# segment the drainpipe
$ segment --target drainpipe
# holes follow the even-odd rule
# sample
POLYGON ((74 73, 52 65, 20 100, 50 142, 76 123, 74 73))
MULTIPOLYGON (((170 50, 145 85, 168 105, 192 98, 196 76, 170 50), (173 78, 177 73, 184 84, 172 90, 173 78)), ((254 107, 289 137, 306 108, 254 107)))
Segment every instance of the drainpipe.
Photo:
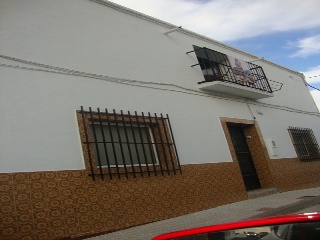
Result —
POLYGON ((248 99, 246 99, 246 103, 249 110, 254 121, 256 120, 256 118, 253 113, 248 102, 248 99))
POLYGON ((164 32, 165 35, 167 35, 172 32, 176 31, 182 28, 182 26, 181 26, 174 28, 169 30, 169 31, 164 32))

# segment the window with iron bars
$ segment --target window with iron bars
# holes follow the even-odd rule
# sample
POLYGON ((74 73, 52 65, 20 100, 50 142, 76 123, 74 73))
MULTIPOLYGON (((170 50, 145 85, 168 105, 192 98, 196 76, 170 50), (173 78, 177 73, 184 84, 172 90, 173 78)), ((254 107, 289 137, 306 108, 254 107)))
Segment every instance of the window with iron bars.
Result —
MULTIPOLYGON (((244 71, 241 66, 242 71, 238 68, 232 67, 232 66, 229 60, 230 56, 204 47, 200 47, 193 45, 194 51, 187 52, 187 54, 193 52, 195 53, 198 61, 198 63, 191 66, 192 67, 199 65, 202 71, 205 80, 197 83, 200 84, 216 81, 223 81, 244 86, 267 92, 272 93, 273 91, 270 86, 269 81, 266 77, 262 67, 257 65, 250 62, 245 62, 246 68, 249 70, 244 71)), ((271 81, 279 84, 279 91, 281 88, 281 84, 274 81, 271 81)), ((238 58, 233 60, 239 60, 238 58)))
POLYGON ((320 160, 320 150, 317 142, 312 130, 308 128, 303 128, 289 127, 288 131, 289 131, 295 150, 299 159, 304 160, 320 160))
POLYGON ((130 176, 145 176, 171 174, 181 173, 181 169, 170 123, 169 116, 146 114, 142 113, 139 116, 137 112, 124 114, 122 110, 118 114, 114 109, 111 113, 106 109, 102 111, 97 107, 97 111, 92 111, 91 106, 87 112, 81 106, 81 110, 77 111, 79 127, 86 167, 94 180, 98 176, 103 179, 106 175, 111 179, 114 177, 120 178, 125 175, 126 179, 130 176))

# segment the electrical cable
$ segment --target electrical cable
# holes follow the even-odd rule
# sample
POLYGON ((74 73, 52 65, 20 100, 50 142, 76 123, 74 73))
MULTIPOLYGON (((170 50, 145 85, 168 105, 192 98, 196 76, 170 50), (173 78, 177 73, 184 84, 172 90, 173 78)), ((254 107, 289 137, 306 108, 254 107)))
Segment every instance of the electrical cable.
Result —
POLYGON ((313 78, 320 77, 320 75, 317 75, 308 77, 306 78, 313 78))
MULTIPOLYGON (((308 86, 319 91, 320 91, 320 89, 317 88, 307 83, 307 87, 308 86)), ((314 76, 310 76, 306 78, 315 78, 320 77, 320 75, 316 75, 314 76)))
POLYGON ((316 88, 317 87, 311 86, 311 85, 307 83, 307 87, 308 86, 319 91, 320 91, 320 89, 316 88))
MULTIPOLYGON (((167 91, 177 92, 181 93, 213 98, 249 104, 247 100, 244 100, 240 98, 228 97, 206 93, 196 90, 188 88, 183 87, 175 84, 163 83, 151 82, 134 80, 117 78, 108 76, 101 75, 78 71, 70 69, 53 66, 12 57, 3 55, 0 54, 0 58, 22 63, 24 64, 37 66, 46 69, 33 68, 15 65, 0 63, 0 66, 20 69, 24 70, 28 70, 46 72, 58 74, 63 74, 75 76, 85 77, 103 80, 116 83, 134 86, 160 90, 167 91), (165 88, 161 88, 158 86, 168 87, 172 87, 177 88, 182 90, 171 89, 165 88), (149 85, 154 85, 158 87, 148 86, 149 85)), ((305 114, 312 115, 320 117, 320 113, 314 112, 305 111, 298 109, 292 108, 285 106, 256 102, 250 101, 250 104, 260 106, 272 108, 285 111, 305 114)))
POLYGON ((246 100, 246 104, 254 121, 256 120, 256 118, 253 113, 248 102, 246 100))

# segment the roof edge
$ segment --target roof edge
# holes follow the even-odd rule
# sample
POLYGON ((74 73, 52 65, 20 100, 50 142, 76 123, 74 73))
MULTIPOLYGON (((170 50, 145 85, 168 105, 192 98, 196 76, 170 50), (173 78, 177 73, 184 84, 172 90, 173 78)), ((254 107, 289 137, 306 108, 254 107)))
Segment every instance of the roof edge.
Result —
MULTIPOLYGON (((169 28, 176 28, 180 26, 175 25, 154 17, 148 15, 129 8, 123 6, 112 2, 107 0, 88 0, 90 1, 107 6, 119 11, 126 13, 159 25, 169 28)), ((180 28, 178 31, 187 35, 190 35, 196 38, 218 45, 223 48, 237 52, 253 58, 255 59, 260 57, 256 55, 250 53, 243 50, 238 49, 234 47, 223 43, 206 36, 197 33, 183 28, 180 28)), ((304 79, 305 79, 305 77, 303 73, 294 70, 289 68, 270 61, 263 59, 259 60, 268 64, 269 64, 278 68, 286 70, 298 75, 304 79)))

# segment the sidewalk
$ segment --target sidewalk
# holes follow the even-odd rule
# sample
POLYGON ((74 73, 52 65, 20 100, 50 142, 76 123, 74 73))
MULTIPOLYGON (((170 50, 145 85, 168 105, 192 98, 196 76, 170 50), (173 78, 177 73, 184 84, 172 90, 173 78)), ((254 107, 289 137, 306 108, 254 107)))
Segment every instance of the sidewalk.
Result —
POLYGON ((275 194, 225 205, 211 209, 157 222, 144 225, 100 236, 89 238, 91 240, 125 240, 129 239, 138 240, 149 240, 153 237, 163 233, 197 227, 222 223, 238 221, 253 218, 265 217, 269 216, 286 214, 299 212, 320 211, 320 187, 318 188, 306 189, 275 194))

